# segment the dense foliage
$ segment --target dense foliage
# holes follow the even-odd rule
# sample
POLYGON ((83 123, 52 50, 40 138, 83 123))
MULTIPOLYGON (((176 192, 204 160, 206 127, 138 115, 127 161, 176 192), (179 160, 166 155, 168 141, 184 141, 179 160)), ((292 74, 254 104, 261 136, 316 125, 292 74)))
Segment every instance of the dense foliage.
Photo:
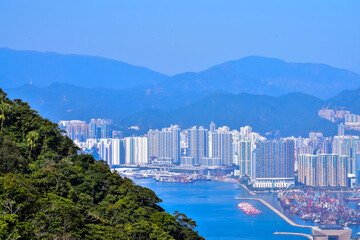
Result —
POLYGON ((6 97, 5 93, 0 88, 0 239, 172 239, 202 239, 195 230, 196 223, 177 211, 172 215, 164 211, 158 204, 161 200, 149 189, 136 185, 129 179, 120 177, 118 173, 112 173, 104 161, 95 161, 91 155, 77 155, 78 149, 70 139, 63 136, 57 125, 43 118, 26 103, 18 99, 12 101, 6 97))

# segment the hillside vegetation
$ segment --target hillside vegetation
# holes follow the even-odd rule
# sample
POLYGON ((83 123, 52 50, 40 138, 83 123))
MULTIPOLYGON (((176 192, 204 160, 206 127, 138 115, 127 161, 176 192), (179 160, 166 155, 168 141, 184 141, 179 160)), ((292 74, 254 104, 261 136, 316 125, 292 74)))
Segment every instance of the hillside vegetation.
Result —
POLYGON ((0 239, 145 239, 202 239, 195 230, 196 223, 181 213, 176 212, 172 215, 166 212, 157 204, 162 201, 151 190, 134 184, 130 179, 120 177, 118 173, 112 173, 104 161, 95 161, 91 155, 77 155, 78 149, 69 138, 62 136, 62 132, 55 123, 43 118, 26 103, 18 99, 12 101, 6 97, 5 93, 0 89, 0 239))

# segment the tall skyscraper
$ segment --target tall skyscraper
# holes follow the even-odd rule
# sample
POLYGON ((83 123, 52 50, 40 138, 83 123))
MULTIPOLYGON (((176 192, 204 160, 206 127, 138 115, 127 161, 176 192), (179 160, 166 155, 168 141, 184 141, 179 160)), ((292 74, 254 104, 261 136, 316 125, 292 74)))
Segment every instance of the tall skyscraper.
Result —
POLYGON ((305 154, 301 154, 298 156, 299 170, 298 172, 299 176, 299 182, 309 186, 347 186, 347 165, 348 157, 335 154, 321 154, 317 155, 305 154))
POLYGON ((151 130, 148 132, 149 150, 149 159, 156 159, 164 161, 169 161, 173 163, 179 163, 180 159, 180 128, 177 126, 172 126, 169 128, 165 128, 161 131, 155 130, 151 130))
POLYGON ((194 158, 195 164, 200 164, 200 159, 204 157, 207 157, 208 153, 208 131, 202 127, 197 128, 195 125, 194 127, 188 130, 188 155, 193 158, 194 158))
POLYGON ((250 176, 251 174, 251 168, 252 152, 251 141, 249 140, 239 140, 241 141, 234 142, 234 157, 236 158, 235 162, 239 167, 240 172, 240 176, 250 176))
POLYGON ((125 155, 125 163, 129 165, 146 164, 148 163, 148 141, 147 137, 126 137, 125 139, 124 137, 125 155))
POLYGON ((103 121, 102 122, 100 126, 101 130, 101 138, 109 138, 110 136, 109 124, 107 122, 103 121))
POLYGON ((355 174, 355 163, 354 159, 350 158, 352 157, 352 137, 344 136, 335 136, 333 142, 332 149, 334 154, 347 156, 348 158, 348 160, 347 165, 348 163, 347 170, 348 168, 348 173, 355 174))
POLYGON ((242 139, 248 138, 252 132, 252 128, 249 126, 244 126, 246 127, 241 127, 240 130, 240 135, 242 139))
POLYGON ((118 165, 125 164, 125 151, 124 140, 122 139, 112 139, 112 158, 111 165, 108 165, 111 167, 115 165, 118 165))
POLYGON ((112 164, 112 143, 111 139, 100 139, 99 146, 99 154, 102 159, 102 160, 106 161, 109 166, 113 165, 112 164))
POLYGON ((338 125, 338 136, 344 136, 345 134, 345 125, 342 123, 338 125))
POLYGON ((211 122, 210 127, 210 132, 215 132, 216 128, 215 123, 213 122, 211 122))
POLYGON ((231 166, 233 162, 233 137, 228 127, 223 127, 216 130, 212 131, 214 132, 209 131, 209 157, 222 159, 221 160, 222 165, 231 166))
POLYGON ((272 140, 270 141, 258 141, 256 144, 255 157, 256 155, 255 166, 255 180, 254 187, 285 187, 294 183, 295 146, 293 140, 272 140))

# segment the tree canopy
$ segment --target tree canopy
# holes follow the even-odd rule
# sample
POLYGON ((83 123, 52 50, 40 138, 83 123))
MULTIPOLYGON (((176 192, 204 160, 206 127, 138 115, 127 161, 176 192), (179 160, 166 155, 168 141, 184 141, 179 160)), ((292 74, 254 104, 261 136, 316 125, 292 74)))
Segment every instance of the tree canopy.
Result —
POLYGON ((62 135, 62 132, 55 123, 43 118, 26 103, 18 99, 10 100, 0 88, 0 239, 121 239, 178 239, 182 240, 202 239, 195 230, 197 224, 185 215, 176 211, 173 215, 166 212, 158 205, 161 201, 152 190, 136 185, 129 179, 123 178, 117 173, 112 171, 104 161, 96 161, 91 155, 77 154, 79 148, 67 137, 62 135))

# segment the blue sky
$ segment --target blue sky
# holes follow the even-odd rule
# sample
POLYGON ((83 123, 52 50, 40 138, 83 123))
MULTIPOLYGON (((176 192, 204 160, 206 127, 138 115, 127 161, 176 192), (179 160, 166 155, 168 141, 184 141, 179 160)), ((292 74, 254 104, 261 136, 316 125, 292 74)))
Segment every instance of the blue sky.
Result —
POLYGON ((281 1, 257 0, 165 0, 161 1, 141 0, 104 0, 98 1, 84 0, 68 1, 32 0, 0 0, 0 47, 20 49, 82 54, 102 56, 149 68, 170 75, 187 71, 199 71, 219 63, 251 55, 280 58, 292 62, 320 62, 347 69, 360 73, 360 0, 337 1, 327 0, 285 0, 281 1))

